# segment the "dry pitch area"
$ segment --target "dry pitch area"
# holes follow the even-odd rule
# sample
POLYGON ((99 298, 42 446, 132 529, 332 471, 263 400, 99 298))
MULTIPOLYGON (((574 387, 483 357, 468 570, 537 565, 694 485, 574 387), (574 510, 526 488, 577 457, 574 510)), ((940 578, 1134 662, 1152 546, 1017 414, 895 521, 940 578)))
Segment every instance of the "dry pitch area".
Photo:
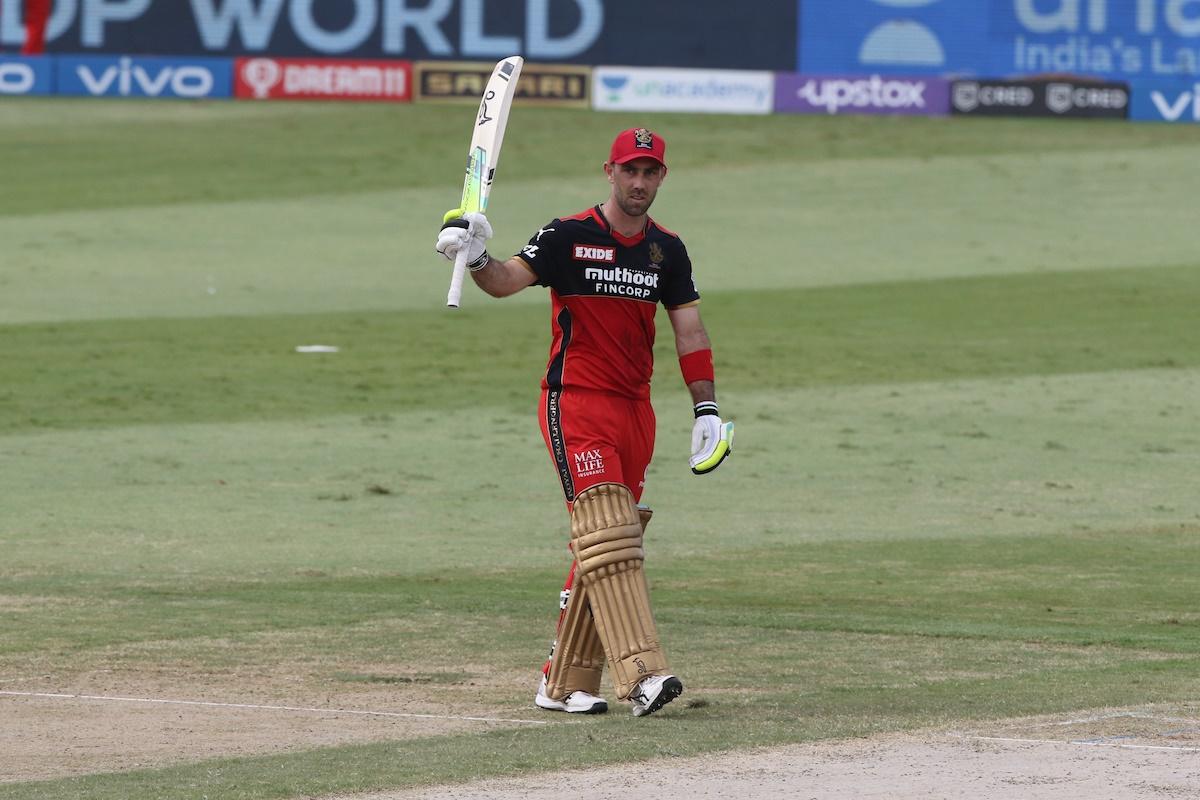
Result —
MULTIPOLYGON (((359 800, 556 800, 566 785, 587 786, 587 797, 603 800, 633 797, 654 797, 662 800, 735 797, 744 800, 787 798, 882 800, 921 798, 1009 800, 1136 800, 1140 798, 1192 798, 1200 796, 1200 720, 1191 718, 1189 734, 1107 735, 1076 740, 1063 737, 1064 720, 1028 722, 997 727, 1027 734, 1010 736, 940 731, 788 747, 714 757, 649 762, 625 769, 608 768, 506 781, 494 780, 466 786, 355 797, 359 800)), ((1120 730, 1174 725, 1169 719, 1139 712, 1115 712, 1110 716, 1068 726, 1076 730, 1120 730)))
MULTIPOLYGON (((337 797, 361 800, 464 800, 468 798, 557 800, 565 783, 588 787, 588 797, 738 798, 988 798, 992 800, 1174 798, 1200 797, 1200 705, 1196 704, 1107 710, 1076 715, 1031 718, 697 758, 656 760, 630 768, 603 768, 415 790, 337 797)), ((217 687, 135 687, 98 681, 85 691, 0 692, 5 725, 0 732, 0 747, 6 756, 0 768, 0 782, 44 779, 178 763, 205 757, 254 754, 526 724, 585 725, 590 721, 529 712, 519 718, 480 713, 478 709, 421 706, 418 692, 404 687, 370 687, 338 698, 289 696, 264 686, 235 697, 217 687)))

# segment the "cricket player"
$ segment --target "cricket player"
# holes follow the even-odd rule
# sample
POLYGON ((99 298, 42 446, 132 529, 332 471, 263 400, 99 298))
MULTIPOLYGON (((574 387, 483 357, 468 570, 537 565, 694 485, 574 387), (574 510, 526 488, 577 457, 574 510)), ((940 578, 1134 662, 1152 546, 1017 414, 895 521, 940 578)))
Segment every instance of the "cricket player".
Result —
POLYGON ((550 289, 552 337, 548 363, 541 383, 540 426, 567 503, 574 559, 562 592, 557 633, 534 701, 539 708, 574 713, 604 713, 608 703, 599 696, 602 671, 607 662, 618 698, 631 702, 634 716, 650 715, 683 693, 683 683, 671 671, 659 640, 643 568, 643 533, 651 512, 639 504, 654 447, 656 423, 650 399, 656 309, 662 303, 673 329, 680 367, 695 408, 690 465, 696 475, 713 471, 731 451, 734 424, 721 422, 716 401, 711 343, 701 319, 690 259, 680 236, 658 225, 647 213, 667 174, 664 139, 650 130, 639 128, 619 132, 602 167, 611 188, 607 201, 576 214, 554 219, 536 232, 516 255, 503 262, 490 256, 485 246, 493 231, 484 214, 471 213, 443 225, 436 250, 452 262, 463 247, 474 282, 491 296, 504 297, 536 284, 550 289))

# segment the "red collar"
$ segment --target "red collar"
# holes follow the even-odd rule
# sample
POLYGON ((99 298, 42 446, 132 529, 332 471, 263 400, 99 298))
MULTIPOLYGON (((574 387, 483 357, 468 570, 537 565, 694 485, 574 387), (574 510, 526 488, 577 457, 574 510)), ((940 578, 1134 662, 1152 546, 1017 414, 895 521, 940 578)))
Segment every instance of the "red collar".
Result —
POLYGON ((596 221, 620 244, 625 247, 634 247, 643 240, 650 225, 654 224, 652 219, 647 216, 647 221, 642 231, 632 237, 625 236, 614 229, 605 217, 599 204, 591 209, 591 214, 596 221))

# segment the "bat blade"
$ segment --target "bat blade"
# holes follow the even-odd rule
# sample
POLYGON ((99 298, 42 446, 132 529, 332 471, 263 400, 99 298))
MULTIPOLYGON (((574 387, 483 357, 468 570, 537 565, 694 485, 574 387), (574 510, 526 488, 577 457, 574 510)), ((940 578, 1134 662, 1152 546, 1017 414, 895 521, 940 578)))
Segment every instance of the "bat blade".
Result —
MULTIPOLYGON (((462 197, 459 208, 461 214, 486 211, 510 110, 523 64, 523 58, 514 55, 497 63, 483 93, 475 121, 467 161, 462 197)), ((465 248, 458 253, 447 297, 447 306, 453 308, 459 307, 466 268, 465 248)))

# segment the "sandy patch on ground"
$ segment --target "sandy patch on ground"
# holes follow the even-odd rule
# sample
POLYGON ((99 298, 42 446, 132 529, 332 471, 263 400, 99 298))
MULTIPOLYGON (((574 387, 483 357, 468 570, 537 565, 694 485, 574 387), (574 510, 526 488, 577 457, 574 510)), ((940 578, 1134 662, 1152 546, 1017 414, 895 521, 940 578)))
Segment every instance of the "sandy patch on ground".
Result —
POLYGON ((911 798, 982 800, 1157 800, 1200 797, 1200 714, 1179 717, 1179 709, 1115 711, 1081 718, 1015 720, 970 730, 884 735, 866 739, 816 743, 753 752, 684 759, 657 760, 632 767, 590 769, 449 787, 356 795, 355 800, 559 800, 565 795, 584 796, 592 800, 627 800, 633 796, 661 800, 697 800, 701 798, 737 798, 741 800, 805 799, 904 800, 911 798))
POLYGON ((341 683, 321 689, 310 680, 286 675, 251 676, 197 675, 188 683, 172 670, 159 674, 149 669, 138 675, 95 673, 74 676, 68 685, 52 679, 0 682, 0 783, 159 767, 221 757, 269 754, 335 745, 433 736, 518 725, 527 717, 531 724, 546 724, 531 714, 505 714, 474 701, 478 686, 432 686, 426 683, 341 683))

